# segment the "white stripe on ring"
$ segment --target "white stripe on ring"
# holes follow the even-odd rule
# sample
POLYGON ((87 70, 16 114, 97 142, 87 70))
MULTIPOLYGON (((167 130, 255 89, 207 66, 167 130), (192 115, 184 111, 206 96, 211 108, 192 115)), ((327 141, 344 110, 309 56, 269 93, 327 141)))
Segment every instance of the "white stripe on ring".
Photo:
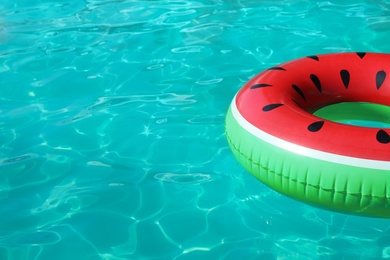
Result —
POLYGON ((312 158, 339 164, 379 170, 390 170, 390 161, 374 160, 352 157, 334 154, 321 151, 313 149, 292 143, 279 138, 269 134, 261 130, 253 125, 244 118, 240 113, 237 108, 236 103, 236 95, 231 104, 231 109, 233 116, 240 125, 247 131, 256 137, 262 140, 267 142, 272 145, 291 152, 312 158))

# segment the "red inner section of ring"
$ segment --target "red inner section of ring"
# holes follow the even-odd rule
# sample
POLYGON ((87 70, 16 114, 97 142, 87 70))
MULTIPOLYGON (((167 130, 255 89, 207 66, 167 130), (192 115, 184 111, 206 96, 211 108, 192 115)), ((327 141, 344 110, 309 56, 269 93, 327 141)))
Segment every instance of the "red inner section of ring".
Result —
POLYGON ((343 102, 367 102, 386 105, 390 105, 390 80, 386 76, 390 77, 390 55, 373 53, 366 53, 363 58, 355 53, 345 53, 343 54, 332 54, 316 56, 316 59, 307 57, 277 66, 261 73, 249 81, 238 93, 236 103, 238 109, 245 119, 258 128, 274 136, 296 144, 321 151, 359 158, 390 161, 390 136, 387 144, 386 136, 388 129, 366 128, 336 123, 316 117, 311 113, 327 105, 343 102))

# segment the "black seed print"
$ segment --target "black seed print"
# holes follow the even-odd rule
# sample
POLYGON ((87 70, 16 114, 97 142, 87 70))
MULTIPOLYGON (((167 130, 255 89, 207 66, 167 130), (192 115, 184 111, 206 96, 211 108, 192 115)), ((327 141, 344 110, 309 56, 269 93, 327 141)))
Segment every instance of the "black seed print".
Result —
POLYGON ((314 84, 316 88, 317 88, 320 93, 322 92, 321 84, 319 79, 315 74, 311 74, 310 77, 310 78, 314 84))
POLYGON ((256 84, 252 86, 251 85, 250 89, 255 89, 265 87, 269 87, 273 85, 270 84, 256 84))
POLYGON ((362 59, 366 54, 366 52, 356 52, 357 55, 362 59))
POLYGON ((302 91, 297 85, 293 84, 292 83, 292 87, 306 102, 306 99, 304 93, 302 91))
POLYGON ((379 130, 377 133, 376 137, 377 141, 383 144, 388 144, 390 142, 390 138, 389 134, 385 131, 383 130, 379 130))
POLYGON ((319 60, 318 56, 312 55, 314 56, 306 56, 309 58, 314 60, 319 61, 319 60))
POLYGON ((308 130, 311 132, 316 132, 320 130, 323 126, 324 125, 324 121, 318 121, 316 122, 315 122, 311 124, 308 126, 308 130))
POLYGON ((261 109, 265 112, 267 112, 279 107, 283 105, 284 104, 270 104, 265 106, 261 109))
POLYGON ((287 70, 282 67, 270 67, 272 68, 268 68, 268 70, 276 70, 285 71, 287 70))
POLYGON ((376 75, 376 87, 379 91, 379 89, 382 85, 386 77, 386 72, 382 70, 383 71, 378 71, 376 75))
POLYGON ((297 105, 300 106, 299 102, 294 99, 290 99, 297 105))
POLYGON ((349 84, 350 78, 350 74, 346 69, 345 71, 344 69, 340 71, 340 75, 344 85, 347 90, 349 84))

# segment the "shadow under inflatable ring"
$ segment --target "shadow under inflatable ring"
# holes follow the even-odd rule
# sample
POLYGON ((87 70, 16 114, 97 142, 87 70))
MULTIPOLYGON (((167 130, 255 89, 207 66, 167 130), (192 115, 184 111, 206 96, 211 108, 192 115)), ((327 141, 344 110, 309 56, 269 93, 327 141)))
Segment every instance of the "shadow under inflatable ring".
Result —
POLYGON ((390 72, 390 54, 360 53, 330 54, 306 57, 270 68, 251 79, 235 96, 228 110, 225 124, 226 136, 233 153, 240 163, 253 175, 268 186, 281 193, 304 202, 331 210, 367 216, 390 218, 390 116, 390 81, 387 77, 390 72), (352 122, 361 120, 369 122, 367 126, 357 125, 352 122))

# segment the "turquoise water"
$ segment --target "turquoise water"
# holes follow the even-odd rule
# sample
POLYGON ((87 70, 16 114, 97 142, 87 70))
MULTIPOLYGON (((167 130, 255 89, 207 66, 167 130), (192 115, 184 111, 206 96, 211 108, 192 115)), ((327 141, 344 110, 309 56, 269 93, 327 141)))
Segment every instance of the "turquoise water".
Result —
POLYGON ((346 1, 200 0, 196 1, 72 0, 10 0, 0 3, 0 259, 269 259, 369 259, 390 258, 390 221, 340 214, 312 207, 280 195, 257 181, 237 163, 227 145, 224 134, 224 115, 233 96, 246 81, 262 70, 288 60, 308 55, 345 51, 365 51, 390 52, 390 1, 346 1))

